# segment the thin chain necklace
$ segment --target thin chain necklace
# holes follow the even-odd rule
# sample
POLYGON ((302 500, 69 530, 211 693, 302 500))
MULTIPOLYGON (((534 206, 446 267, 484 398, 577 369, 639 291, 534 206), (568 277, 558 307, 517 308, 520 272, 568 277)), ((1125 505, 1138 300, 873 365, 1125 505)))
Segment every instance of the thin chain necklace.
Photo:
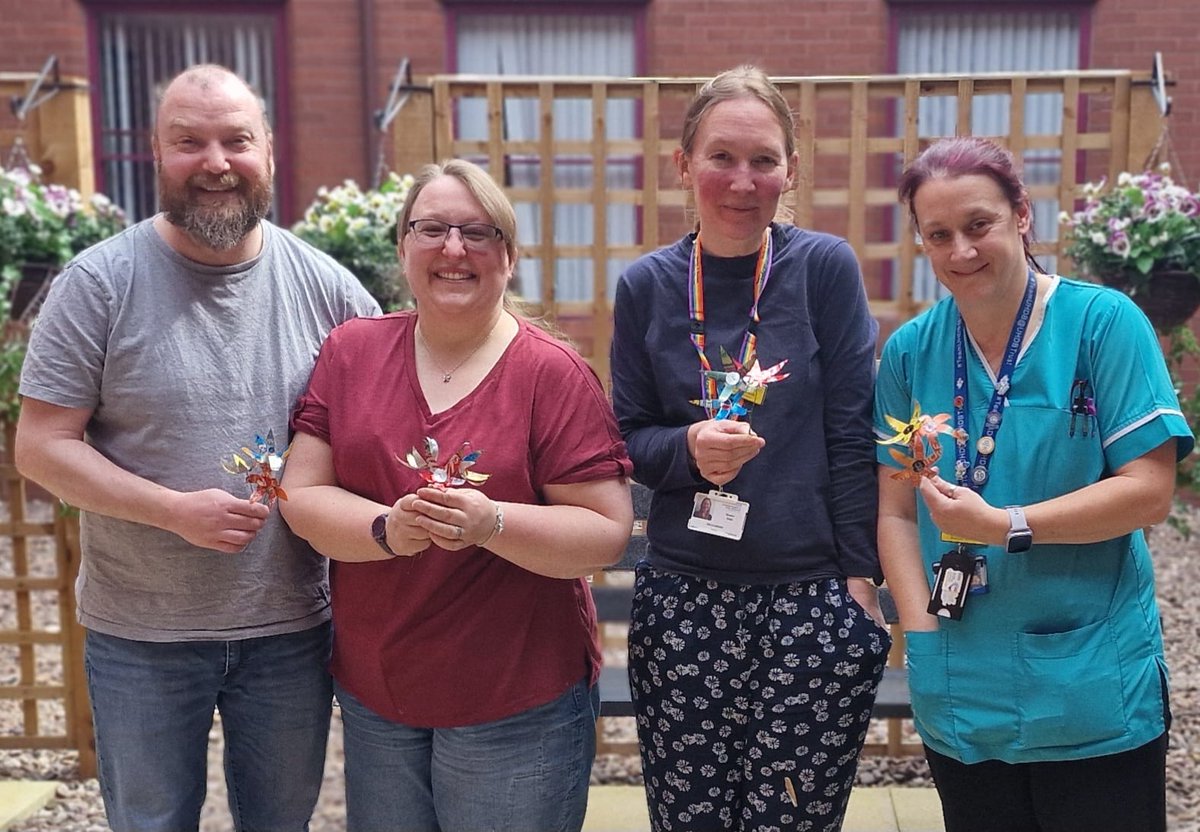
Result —
POLYGON ((447 370, 437 365, 432 350, 423 335, 420 326, 416 327, 416 334, 430 360, 434 365, 434 369, 441 374, 443 383, 449 383, 452 379, 453 374, 469 361, 487 342, 495 328, 495 323, 493 326, 470 352, 452 368, 447 370))

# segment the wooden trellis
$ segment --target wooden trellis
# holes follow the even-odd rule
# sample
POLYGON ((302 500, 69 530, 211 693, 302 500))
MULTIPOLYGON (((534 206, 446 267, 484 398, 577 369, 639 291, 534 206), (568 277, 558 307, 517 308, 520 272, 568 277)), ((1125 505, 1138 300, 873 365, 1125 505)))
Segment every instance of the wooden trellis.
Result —
MULTIPOLYGON (((691 224, 687 195, 680 189, 672 161, 686 104, 705 79, 478 76, 433 76, 425 96, 416 96, 397 124, 396 167, 407 171, 435 158, 464 157, 481 163, 504 185, 512 201, 536 219, 538 243, 522 243, 522 256, 540 263, 540 297, 531 298, 563 323, 602 377, 606 377, 611 321, 609 260, 627 261, 678 238, 691 224), (563 259, 591 260, 590 298, 563 301, 556 277, 563 259), (566 241, 554 222, 556 205, 590 205, 591 227, 583 240, 566 241), (607 207, 630 206, 636 216, 636 240, 611 240, 607 207), (565 159, 591 170, 589 185, 556 186, 554 167, 565 159), (612 135, 610 104, 629 100, 637 113, 634 129, 612 135), (585 102, 588 124, 563 125, 555 107, 563 101, 585 102), (614 187, 609 174, 614 165, 631 166, 637 177, 625 187, 614 187), (512 108, 537 111, 514 137, 512 108), (515 159, 525 164, 524 182, 510 176, 515 159)), ((785 198, 797 224, 846 236, 858 255, 874 313, 883 321, 907 320, 923 306, 914 292, 914 265, 920 248, 895 208, 895 182, 900 170, 931 140, 927 102, 940 102, 942 134, 970 134, 974 109, 1001 106, 1007 129, 999 138, 1024 161, 1051 159, 1059 166, 1056 181, 1031 185, 1031 196, 1071 208, 1083 181, 1140 169, 1159 134, 1161 120, 1148 83, 1148 74, 1123 71, 1079 71, 1023 74, 994 73, 956 76, 787 77, 775 78, 795 112, 800 160, 796 188, 785 198), (1044 103, 1049 95, 1058 96, 1057 132, 1030 133, 1026 109, 1044 103), (952 128, 946 129, 946 112, 952 112, 952 128)), ((1061 256, 1062 242, 1047 238, 1034 251, 1061 256)))
MULTIPOLYGON (((82 663, 83 629, 76 623, 74 585, 80 559, 78 518, 55 512, 50 496, 40 491, 32 501, 28 492, 33 489, 14 469, 14 426, 5 425, 5 452, 0 467, 0 498, 3 502, 0 518, 0 750, 23 748, 78 750, 81 776, 95 776, 96 762, 90 710, 82 663)), ((77 188, 86 199, 94 190, 89 99, 86 79, 61 78, 39 88, 37 106, 29 108, 24 122, 9 116, 0 117, 0 162, 33 163, 40 167, 45 180, 77 188)), ((30 95, 37 73, 0 73, 0 96, 5 102, 30 95)))
MULTIPOLYGON (((83 629, 76 623, 73 585, 80 558, 78 518, 53 511, 44 500, 36 512, 27 495, 28 484, 6 460, 0 467, 8 518, 0 523, 0 548, 8 548, 7 553, 0 551, 0 652, 4 652, 0 666, 0 726, 0 749, 33 748, 79 750, 81 776, 95 776, 96 764, 91 718, 82 663, 83 629)), ((15 430, 10 427, 5 430, 5 460, 13 459, 15 430)))
MULTIPOLYGON (((396 121, 395 167, 407 172, 436 159, 464 157, 482 164, 505 188, 510 199, 537 225, 536 234, 521 233, 522 256, 539 262, 540 288, 533 300, 565 328, 602 378, 608 378, 608 350, 612 329, 610 261, 628 261, 678 238, 693 225, 689 194, 681 190, 673 161, 687 104, 706 79, 476 76, 433 76, 396 121), (562 300, 558 268, 564 259, 591 260, 589 300, 562 300), (557 205, 590 205, 590 240, 568 239, 555 224, 557 205), (606 210, 611 205, 630 206, 637 214, 637 237, 634 241, 614 239, 606 210), (556 166, 564 160, 590 169, 589 184, 557 185, 556 166), (611 102, 634 102, 634 129, 613 129, 611 102), (613 187, 609 170, 632 159, 637 176, 629 185, 613 187), (563 101, 585 103, 571 112, 575 122, 565 126, 556 108, 563 101), (515 162, 525 165, 525 176, 512 175, 515 162)), ((1026 165, 1030 197, 1072 210, 1082 182, 1142 168, 1162 131, 1162 119, 1146 74, 1123 71, 1081 71, 1052 73, 846 77, 775 77, 795 115, 799 165, 795 189, 784 198, 796 224, 845 236, 859 257, 872 310, 886 331, 917 313, 926 302, 914 289, 920 247, 896 203, 896 182, 902 168, 936 137, 971 134, 976 109, 999 110, 1006 128, 995 135, 1026 165), (1054 177, 1030 178, 1027 168, 1051 161, 1054 177), (1056 113, 1045 119, 1046 101, 1056 102, 1056 113), (1033 107, 1042 107, 1041 120, 1027 118, 1033 107), (1029 127, 1035 123, 1056 125, 1053 131, 1029 127)), ((919 746, 904 742, 902 722, 889 719, 886 741, 868 749, 891 754, 919 753, 919 746)), ((1072 273, 1059 232, 1034 245, 1034 254, 1055 256, 1060 273, 1072 273)), ((899 638, 889 662, 903 663, 903 641, 899 638)))

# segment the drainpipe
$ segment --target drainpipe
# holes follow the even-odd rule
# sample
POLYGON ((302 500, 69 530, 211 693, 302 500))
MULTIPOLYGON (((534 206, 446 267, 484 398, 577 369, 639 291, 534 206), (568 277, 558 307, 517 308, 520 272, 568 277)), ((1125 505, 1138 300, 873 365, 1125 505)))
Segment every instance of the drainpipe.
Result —
POLYGON ((361 54, 360 93, 363 115, 363 173, 362 182, 368 187, 373 180, 379 144, 379 138, 374 119, 373 96, 373 86, 376 66, 374 28, 374 0, 358 0, 360 26, 361 54))

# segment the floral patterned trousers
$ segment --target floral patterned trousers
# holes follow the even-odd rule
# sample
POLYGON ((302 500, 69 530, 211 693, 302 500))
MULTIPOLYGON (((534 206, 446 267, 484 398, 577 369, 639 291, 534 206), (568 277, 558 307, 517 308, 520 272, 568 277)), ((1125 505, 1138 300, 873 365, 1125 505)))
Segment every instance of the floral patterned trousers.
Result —
POLYGON ((707 832, 711 830, 802 830, 836 832, 841 826, 890 643, 890 636, 850 596, 842 579, 826 579, 773 586, 727 584, 665 572, 641 563, 637 570, 629 645, 629 671, 651 821, 655 832, 707 832))

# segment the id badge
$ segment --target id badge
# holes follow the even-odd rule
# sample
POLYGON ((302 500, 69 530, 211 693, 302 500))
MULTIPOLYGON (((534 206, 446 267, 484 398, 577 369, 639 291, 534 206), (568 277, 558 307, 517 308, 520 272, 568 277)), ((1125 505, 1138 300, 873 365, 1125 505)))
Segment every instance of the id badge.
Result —
POLYGON ((740 540, 743 533, 750 504, 739 500, 736 495, 718 490, 711 490, 706 493, 697 493, 694 498, 693 510, 687 525, 688 529, 734 540, 740 540))
MULTIPOLYGON (((987 564, 987 557, 983 555, 973 555, 974 566, 969 591, 970 595, 986 594, 989 590, 987 564)), ((936 577, 941 565, 941 561, 932 563, 932 569, 936 577)))
POLYGON ((961 620, 966 604, 975 567, 974 557, 956 547, 942 556, 927 611, 931 614, 954 620, 961 620))

